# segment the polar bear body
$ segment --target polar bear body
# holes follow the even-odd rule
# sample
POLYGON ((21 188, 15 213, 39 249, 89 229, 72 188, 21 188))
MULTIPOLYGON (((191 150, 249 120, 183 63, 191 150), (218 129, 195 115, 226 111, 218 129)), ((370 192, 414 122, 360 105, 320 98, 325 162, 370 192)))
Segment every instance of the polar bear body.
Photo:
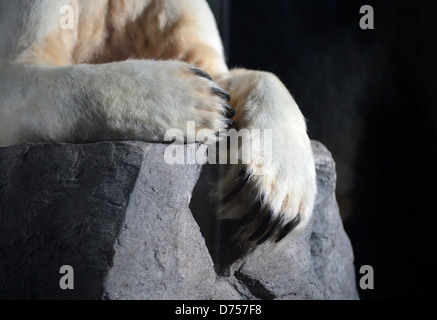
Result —
POLYGON ((244 228, 247 240, 260 244, 268 240, 279 242, 293 230, 302 230, 310 218, 316 191, 314 163, 304 117, 285 86, 273 74, 241 69, 229 71, 225 61, 222 43, 212 14, 205 0, 62 0, 18 1, 0 0, 0 147, 41 141, 86 142, 105 140, 138 140, 162 142, 167 131, 177 128, 186 133, 187 124, 194 122, 196 131, 207 129, 217 133, 232 126, 236 129, 272 130, 271 162, 265 163, 252 159, 250 163, 223 166, 224 176, 212 193, 217 205, 219 216, 239 220, 244 228))

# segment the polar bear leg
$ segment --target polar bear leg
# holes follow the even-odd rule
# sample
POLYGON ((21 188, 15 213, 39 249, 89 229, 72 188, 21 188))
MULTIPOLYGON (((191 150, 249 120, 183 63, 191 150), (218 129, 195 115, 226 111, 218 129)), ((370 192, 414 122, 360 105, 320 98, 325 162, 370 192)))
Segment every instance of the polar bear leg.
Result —
POLYGON ((85 64, 57 67, 10 64, 0 69, 0 79, 8 79, 0 87, 0 147, 31 142, 55 141, 64 142, 84 142, 108 140, 136 140, 162 142, 167 131, 171 129, 177 129, 185 136, 175 137, 181 141, 185 139, 187 123, 193 120, 196 124, 196 130, 208 129, 214 132, 225 129, 234 124, 231 119, 235 112, 228 104, 229 95, 221 89, 203 72, 185 62, 175 61, 129 60, 121 62, 95 65, 85 64))
POLYGON ((245 231, 245 238, 260 245, 267 240, 278 242, 293 230, 295 235, 305 227, 311 217, 316 191, 315 168, 310 141, 307 135, 305 120, 294 100, 283 84, 273 74, 239 69, 231 71, 230 75, 218 82, 232 95, 231 103, 236 109, 236 129, 241 131, 245 129, 249 131, 249 137, 240 144, 239 153, 247 142, 260 153, 251 154, 248 164, 223 165, 224 173, 223 179, 219 181, 212 193, 213 198, 217 201, 219 216, 225 218, 238 219, 245 231), (269 135, 260 135, 267 139, 257 139, 253 132, 271 130, 269 135))

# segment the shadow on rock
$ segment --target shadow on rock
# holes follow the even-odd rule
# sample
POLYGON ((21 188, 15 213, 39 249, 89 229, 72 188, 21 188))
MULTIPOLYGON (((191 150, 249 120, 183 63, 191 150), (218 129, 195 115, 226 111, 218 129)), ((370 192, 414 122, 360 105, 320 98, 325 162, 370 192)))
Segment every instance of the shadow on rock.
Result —
POLYGON ((218 165, 208 165, 203 166, 200 177, 193 191, 191 201, 189 207, 194 217, 200 228, 202 234, 205 239, 206 245, 213 260, 217 274, 223 276, 228 276, 230 266, 236 261, 242 257, 247 253, 247 249, 242 246, 235 235, 238 234, 239 228, 234 221, 218 219, 216 215, 216 211, 214 206, 208 198, 209 191, 211 186, 210 182, 218 180, 219 176, 218 165))

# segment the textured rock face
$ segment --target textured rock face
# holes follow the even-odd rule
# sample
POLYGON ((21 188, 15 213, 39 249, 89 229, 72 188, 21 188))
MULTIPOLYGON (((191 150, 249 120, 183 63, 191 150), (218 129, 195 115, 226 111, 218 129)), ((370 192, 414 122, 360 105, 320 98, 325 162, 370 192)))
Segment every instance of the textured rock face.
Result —
POLYGON ((0 299, 354 299, 358 297, 355 284, 352 248, 342 226, 335 198, 335 165, 329 152, 318 142, 313 143, 316 160, 319 191, 312 221, 305 232, 297 239, 288 239, 273 252, 265 246, 247 253, 231 239, 235 228, 230 222, 216 221, 207 197, 207 179, 216 172, 214 166, 182 165, 166 165, 164 159, 165 145, 136 142, 104 142, 83 145, 65 144, 40 144, 0 149, 0 299), (59 284, 62 275, 59 271, 62 265, 71 265, 74 271, 74 290, 61 290, 59 284))

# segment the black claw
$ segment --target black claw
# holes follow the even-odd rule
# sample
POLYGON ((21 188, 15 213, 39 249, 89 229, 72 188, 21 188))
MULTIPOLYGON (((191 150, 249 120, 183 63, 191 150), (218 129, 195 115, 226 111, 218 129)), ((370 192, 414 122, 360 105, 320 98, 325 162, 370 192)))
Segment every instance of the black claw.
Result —
POLYGON ((212 77, 207 73, 204 71, 194 67, 193 67, 191 68, 190 68, 193 73, 198 76, 201 77, 205 78, 212 81, 212 77))
POLYGON ((276 240, 275 243, 278 243, 290 233, 301 221, 301 218, 300 213, 299 215, 286 225, 285 226, 282 230, 280 234, 276 240))
POLYGON ((229 93, 228 93, 222 89, 218 87, 212 87, 211 89, 211 93, 220 97, 226 101, 227 102, 229 102, 231 99, 231 97, 229 93))
POLYGON ((250 177, 250 175, 248 175, 246 170, 245 167, 242 167, 239 174, 239 179, 240 181, 237 187, 226 196, 225 197, 222 202, 222 203, 226 203, 232 201, 237 195, 244 187, 248 181, 250 177))
POLYGON ((253 221, 260 212, 262 207, 262 202, 261 200, 257 200, 254 206, 251 210, 250 212, 249 212, 244 216, 238 220, 238 225, 242 227, 247 225, 253 221))
POLYGON ((234 117, 236 114, 236 110, 231 106, 227 104, 225 105, 224 106, 224 107, 226 111, 226 117, 230 119, 234 117))
POLYGON ((226 122, 228 125, 228 129, 234 126, 235 125, 235 121, 231 120, 227 120, 226 122))
POLYGON ((274 234, 275 234, 278 229, 283 222, 283 219, 284 221, 283 215, 280 215, 275 221, 269 231, 259 240, 258 239, 257 245, 261 245, 262 244, 266 241, 274 234))
POLYGON ((265 234, 268 229, 272 216, 272 212, 269 210, 264 217, 264 218, 256 231, 249 237, 249 241, 255 241, 259 239, 265 234))

